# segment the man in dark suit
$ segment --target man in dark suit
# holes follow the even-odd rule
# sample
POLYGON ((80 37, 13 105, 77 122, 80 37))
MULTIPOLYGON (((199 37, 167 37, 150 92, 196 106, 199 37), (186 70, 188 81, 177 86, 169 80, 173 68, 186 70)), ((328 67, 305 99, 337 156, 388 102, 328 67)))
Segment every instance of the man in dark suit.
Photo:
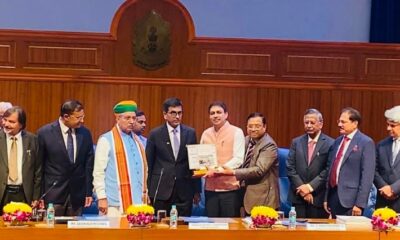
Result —
POLYGON ((84 109, 82 104, 76 100, 67 100, 61 107, 59 119, 42 127, 38 130, 39 148, 39 152, 43 162, 43 192, 45 192, 55 185, 48 193, 45 197, 45 202, 54 204, 57 216, 67 215, 72 216, 81 214, 83 205, 85 207, 90 206, 92 201, 92 191, 93 187, 92 182, 92 176, 94 160, 92 137, 88 129, 82 126, 84 119, 84 109))
POLYGON ((40 187, 42 174, 41 169, 41 160, 38 156, 38 141, 35 135, 24 130, 26 125, 26 114, 22 108, 15 106, 6 110, 3 115, 3 121, 4 127, 0 134, 0 197, 1 201, 0 206, 0 212, 2 214, 3 206, 12 201, 19 202, 24 202, 30 204, 35 205, 40 196, 40 187))
POLYGON ((163 114, 166 123, 152 130, 149 135, 146 148, 146 154, 148 162, 148 181, 149 195, 156 210, 162 209, 169 211, 172 205, 176 205, 180 215, 185 216, 190 216, 193 202, 197 204, 199 200, 200 186, 200 179, 192 179, 192 172, 189 168, 188 155, 186 145, 191 144, 196 144, 196 134, 194 129, 182 124, 181 123, 183 111, 182 102, 176 98, 169 98, 163 102, 163 114))
POLYGON ((291 186, 291 190, 289 193, 289 198, 292 204, 296 208, 297 216, 301 218, 326 218, 329 216, 323 208, 324 196, 325 196, 327 171, 328 155, 329 150, 334 140, 328 136, 322 133, 323 121, 322 113, 315 109, 307 109, 304 115, 304 124, 305 134, 298 137, 294 138, 291 145, 287 162, 287 171, 291 186))
POLYGON ((349 215, 358 216, 362 215, 363 209, 367 207, 368 199, 371 187, 374 179, 376 155, 374 142, 371 138, 361 132, 358 127, 361 122, 361 115, 355 108, 347 107, 342 110, 338 121, 338 125, 341 136, 336 139, 329 153, 329 163, 330 168, 328 176, 327 189, 325 196, 324 209, 335 218, 338 215, 349 215))
POLYGON ((400 145, 400 106, 396 106, 386 111, 385 116, 387 120, 387 128, 390 136, 378 143, 377 148, 377 156, 375 177, 374 182, 378 190, 376 208, 385 207, 389 207, 398 212, 400 212, 400 157, 399 153, 400 145))

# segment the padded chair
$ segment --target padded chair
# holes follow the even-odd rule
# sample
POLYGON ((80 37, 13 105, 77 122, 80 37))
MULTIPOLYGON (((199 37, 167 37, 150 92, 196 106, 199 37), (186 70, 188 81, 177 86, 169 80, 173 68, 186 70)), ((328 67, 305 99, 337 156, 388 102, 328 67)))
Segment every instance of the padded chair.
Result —
POLYGON ((290 189, 290 183, 287 175, 286 162, 288 157, 289 151, 289 149, 283 148, 278 148, 279 171, 279 182, 280 202, 280 211, 283 211, 285 214, 287 217, 290 210, 291 206, 290 200, 289 202, 288 198, 288 193, 290 189))

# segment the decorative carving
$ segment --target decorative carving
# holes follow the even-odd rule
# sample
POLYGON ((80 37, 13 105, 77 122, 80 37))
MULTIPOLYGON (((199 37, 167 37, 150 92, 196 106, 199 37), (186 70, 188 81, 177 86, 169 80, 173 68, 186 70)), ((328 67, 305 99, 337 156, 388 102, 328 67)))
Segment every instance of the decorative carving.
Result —
POLYGON ((164 66, 169 63, 171 42, 170 37, 170 24, 162 18, 159 14, 152 10, 148 15, 141 20, 137 22, 134 29, 133 44, 133 62, 137 65, 147 70, 156 70, 164 66))

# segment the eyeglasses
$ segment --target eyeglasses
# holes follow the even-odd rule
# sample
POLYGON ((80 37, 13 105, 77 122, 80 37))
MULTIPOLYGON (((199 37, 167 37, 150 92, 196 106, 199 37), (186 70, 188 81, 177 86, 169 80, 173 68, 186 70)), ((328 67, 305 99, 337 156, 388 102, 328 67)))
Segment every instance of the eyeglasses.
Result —
POLYGON ((85 115, 78 116, 72 115, 69 116, 73 117, 78 120, 83 120, 85 116, 85 115))
POLYGON ((340 120, 341 119, 337 120, 338 125, 339 123, 344 124, 350 123, 352 121, 348 121, 340 120))
POLYGON ((181 116, 182 116, 183 112, 181 111, 177 112, 175 111, 171 111, 167 113, 169 114, 173 117, 177 117, 178 115, 181 116))
POLYGON ((263 128, 263 125, 255 124, 257 125, 247 125, 247 128, 250 129, 259 130, 263 128))
POLYGON ((387 123, 387 127, 394 128, 398 126, 400 126, 400 124, 398 123, 387 123))

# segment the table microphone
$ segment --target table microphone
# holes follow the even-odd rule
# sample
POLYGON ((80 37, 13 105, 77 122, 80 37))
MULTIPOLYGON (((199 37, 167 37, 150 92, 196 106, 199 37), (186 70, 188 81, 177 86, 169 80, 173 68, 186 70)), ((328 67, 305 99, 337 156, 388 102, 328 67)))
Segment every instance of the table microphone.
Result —
POLYGON ((159 178, 155 192, 154 198, 153 201, 153 206, 155 206, 156 201, 159 188, 162 178, 164 170, 164 168, 162 168, 160 174, 160 178, 159 178))
POLYGON ((58 182, 56 179, 49 188, 43 195, 42 193, 42 196, 38 199, 39 201, 44 199, 45 196, 55 187, 58 182))

